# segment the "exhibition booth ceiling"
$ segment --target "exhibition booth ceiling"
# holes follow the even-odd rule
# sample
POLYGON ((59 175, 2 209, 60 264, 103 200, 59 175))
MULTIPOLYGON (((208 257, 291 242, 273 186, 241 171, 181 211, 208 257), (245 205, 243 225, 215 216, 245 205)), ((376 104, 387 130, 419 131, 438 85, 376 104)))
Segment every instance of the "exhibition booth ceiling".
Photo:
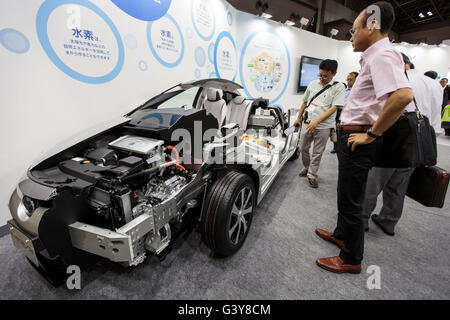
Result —
MULTIPOLYGON (((239 11, 224 0, 29 0, 25 11, 20 1, 2 1, 0 5, 0 57, 2 65, 0 80, 2 91, 0 102, 3 107, 0 128, 1 135, 0 202, 0 227, 9 219, 7 204, 10 195, 22 174, 48 147, 102 122, 123 115, 167 88, 181 82, 205 78, 222 78, 236 81, 242 85, 249 98, 264 97, 285 110, 299 107, 302 98, 297 92, 301 56, 336 59, 339 63, 337 80, 344 81, 348 72, 358 71, 360 54, 354 53, 349 42, 336 40, 239 11)), ((397 47, 410 56, 419 71, 435 70, 443 77, 449 72, 450 48, 401 45, 397 47)))
MULTIPOLYGON (((264 12, 271 15, 272 20, 290 24, 329 37, 333 28, 339 32, 333 38, 340 40, 350 40, 349 30, 358 13, 371 4, 375 3, 377 0, 273 0, 252 0, 248 1, 228 0, 236 9, 256 15, 260 15, 264 12)), ((397 42, 405 41, 414 44, 423 42, 431 45, 440 44, 445 40, 450 39, 450 2, 446 0, 388 0, 394 8, 396 18, 390 37, 397 42)))

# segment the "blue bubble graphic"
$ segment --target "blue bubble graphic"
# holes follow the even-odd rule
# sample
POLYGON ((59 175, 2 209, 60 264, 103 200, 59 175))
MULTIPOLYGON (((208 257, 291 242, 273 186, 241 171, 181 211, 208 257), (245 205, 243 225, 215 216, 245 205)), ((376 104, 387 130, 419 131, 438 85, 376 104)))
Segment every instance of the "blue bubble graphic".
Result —
POLYGON ((199 29, 196 23, 194 13, 194 1, 192 1, 191 4, 191 17, 194 28, 199 36, 199 37, 205 41, 207 41, 211 40, 214 35, 216 28, 216 22, 214 14, 214 11, 212 11, 212 25, 213 23, 212 29, 210 34, 206 35, 202 34, 199 29))
POLYGON ((201 47, 197 47, 195 50, 195 52, 194 57, 195 55, 195 60, 198 66, 202 67, 205 65, 206 61, 206 55, 204 49, 201 47))
POLYGON ((126 36, 125 34, 124 40, 126 47, 131 50, 135 50, 136 49, 138 45, 137 40, 133 35, 129 34, 127 34, 126 36))
POLYGON ((233 13, 229 12, 227 14, 227 20, 229 25, 231 26, 233 22, 233 19, 232 14, 233 13))
POLYGON ((288 85, 290 76, 291 68, 291 60, 289 51, 288 47, 284 41, 277 33, 275 30, 269 28, 265 30, 257 31, 247 38, 245 42, 241 52, 241 56, 239 66, 239 70, 240 78, 246 94, 249 98, 253 98, 253 97, 248 90, 245 80, 243 71, 245 66, 244 61, 244 57, 247 49, 252 40, 258 35, 262 33, 270 33, 274 35, 280 39, 283 44, 286 54, 288 62, 287 70, 288 70, 287 78, 284 86, 279 95, 274 99, 269 101, 272 105, 281 98, 285 91, 288 85))
POLYGON ((169 62, 165 61, 162 57, 160 57, 154 47, 154 45, 151 36, 151 30, 152 28, 153 22, 148 22, 147 27, 147 41, 153 55, 160 64, 166 67, 171 68, 178 66, 181 62, 184 56, 184 40, 183 35, 179 26, 175 19, 169 14, 166 14, 165 17, 172 22, 175 26, 180 36, 181 42, 181 46, 180 50, 181 50, 179 58, 174 62, 169 62))
POLYGON ((208 48, 208 57, 211 63, 214 63, 214 55, 215 43, 211 43, 208 48))
POLYGON ((201 75, 201 71, 198 69, 196 69, 195 72, 195 78, 198 79, 199 79, 201 75))
POLYGON ((148 67, 147 63, 145 61, 141 60, 141 62, 140 60, 138 66, 141 71, 147 71, 148 67))
POLYGON ((114 79, 120 72, 124 63, 124 47, 123 42, 118 30, 111 19, 98 7, 88 0, 46 0, 41 6, 38 11, 36 19, 36 27, 38 38, 42 47, 49 58, 60 70, 69 76, 79 81, 91 84, 100 84, 108 82, 114 79), (118 60, 116 65, 112 71, 103 76, 88 76, 80 73, 67 66, 57 55, 52 46, 47 32, 48 20, 52 12, 58 7, 67 4, 74 4, 86 7, 101 17, 111 30, 117 43, 118 49, 118 60))
MULTIPOLYGON (((214 55, 213 53, 214 58, 214 62, 215 72, 218 76, 220 78, 222 78, 220 74, 219 69, 217 64, 217 60, 216 58, 218 53, 218 49, 220 42, 223 38, 228 38, 232 43, 234 49, 236 52, 236 45, 234 40, 231 34, 227 31, 222 31, 217 38, 216 43, 215 41, 214 55)), ((237 72, 237 70, 235 74, 233 77, 232 81, 235 81, 237 72)))
POLYGON ((116 6, 129 15, 137 19, 144 21, 152 21, 157 20, 164 16, 167 12, 171 4, 172 0, 160 0, 156 1, 152 0, 111 0, 116 6))
POLYGON ((7 49, 15 53, 21 54, 25 53, 29 50, 30 46, 29 41, 26 36, 17 30, 9 28, 6 28, 0 31, 0 43, 7 49))

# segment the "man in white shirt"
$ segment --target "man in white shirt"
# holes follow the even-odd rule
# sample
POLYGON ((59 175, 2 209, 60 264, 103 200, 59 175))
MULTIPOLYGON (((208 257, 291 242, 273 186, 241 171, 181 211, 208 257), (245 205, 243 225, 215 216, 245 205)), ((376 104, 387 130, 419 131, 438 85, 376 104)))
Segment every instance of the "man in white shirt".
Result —
POLYGON ((302 125, 300 141, 300 146, 304 168, 300 171, 299 176, 303 177, 307 177, 310 187, 314 188, 318 188, 317 174, 322 156, 332 129, 335 127, 335 118, 333 117, 338 107, 344 106, 345 98, 345 86, 341 83, 332 81, 337 71, 338 64, 336 60, 327 59, 322 61, 319 67, 319 80, 312 81, 308 86, 303 97, 303 102, 297 119, 293 124, 298 127, 302 121, 302 117, 306 109, 307 113, 307 119, 303 119, 304 124, 302 125), (310 156, 310 148, 313 143, 312 154, 310 156))
MULTIPOLYGON (((395 227, 401 216, 405 197, 410 177, 415 168, 385 168, 373 167, 369 173, 366 189, 363 211, 364 226, 366 231, 368 230, 368 220, 377 203, 377 197, 383 190, 383 207, 378 215, 372 215, 372 221, 381 228, 384 233, 393 236, 395 227)), ((441 122, 441 111, 442 89, 438 82, 418 72, 407 56, 402 53, 406 72, 412 87, 417 104, 420 112, 429 118, 431 124, 437 135, 442 133, 441 122)), ((416 110, 414 102, 410 102, 404 110, 408 112, 413 112, 416 110)))

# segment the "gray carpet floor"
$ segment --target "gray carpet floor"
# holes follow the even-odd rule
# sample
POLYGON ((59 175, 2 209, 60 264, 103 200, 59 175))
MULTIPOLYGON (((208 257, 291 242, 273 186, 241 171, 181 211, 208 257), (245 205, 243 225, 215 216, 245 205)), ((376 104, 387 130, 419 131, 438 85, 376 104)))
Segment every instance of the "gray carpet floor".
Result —
MULTIPOLYGON (((443 209, 427 208, 408 198, 394 237, 387 236, 373 223, 366 235, 363 271, 360 275, 341 275, 330 273, 316 266, 315 261, 318 257, 325 257, 338 254, 338 248, 317 237, 313 231, 317 227, 334 230, 337 212, 336 205, 337 160, 335 155, 330 154, 331 142, 322 159, 318 189, 310 189, 305 179, 296 176, 301 167, 300 160, 287 164, 256 211, 247 241, 238 253, 226 259, 218 259, 211 256, 197 232, 193 232, 172 251, 164 261, 160 262, 154 258, 149 258, 142 264, 130 270, 113 264, 99 264, 82 272, 81 290, 70 291, 64 286, 55 289, 43 279, 13 247, 9 235, 0 239, 0 299, 450 299, 450 196, 448 195, 443 209), (367 270, 370 265, 380 266, 381 274, 381 288, 369 290, 366 284, 370 276, 367 270)), ((439 166, 450 171, 450 137, 439 137, 439 166)))

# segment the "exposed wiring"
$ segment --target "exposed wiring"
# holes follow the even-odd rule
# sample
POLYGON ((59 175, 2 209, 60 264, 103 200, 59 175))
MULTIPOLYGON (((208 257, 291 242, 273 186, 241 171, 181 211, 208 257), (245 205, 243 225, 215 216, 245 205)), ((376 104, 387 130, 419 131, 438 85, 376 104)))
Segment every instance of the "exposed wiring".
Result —
POLYGON ((176 166, 181 169, 183 170, 187 170, 182 166, 180 165, 179 158, 179 154, 177 150, 174 146, 169 145, 168 147, 167 145, 167 149, 173 151, 171 150, 175 151, 176 157, 176 166))

